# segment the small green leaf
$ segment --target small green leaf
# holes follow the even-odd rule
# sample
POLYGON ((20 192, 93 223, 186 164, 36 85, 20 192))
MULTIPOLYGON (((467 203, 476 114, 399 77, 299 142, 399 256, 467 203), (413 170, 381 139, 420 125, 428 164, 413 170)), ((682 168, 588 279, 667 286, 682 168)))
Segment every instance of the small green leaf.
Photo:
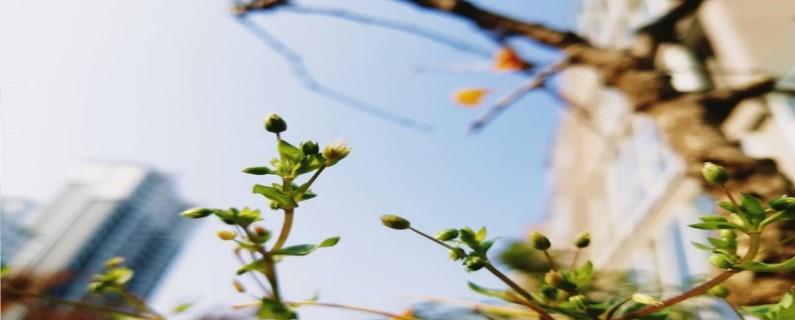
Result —
POLYGON ((727 222, 727 220, 725 217, 716 215, 704 215, 706 216, 701 216, 698 218, 704 222, 727 222))
POLYGON ((711 246, 704 244, 696 242, 691 241, 691 244, 698 249, 702 250, 711 251, 713 248, 711 246))
POLYGON ((765 212, 761 200, 748 193, 743 193, 740 205, 741 212, 747 215, 748 220, 755 220, 759 221, 763 217, 765 216, 765 212))
POLYGON ((487 236, 487 230, 485 227, 481 227, 478 231, 475 236, 475 239, 480 242, 481 242, 485 240, 487 236))
POLYGON ((319 245, 306 244, 296 245, 283 248, 277 251, 272 252, 273 255, 302 256, 307 255, 320 248, 331 247, 335 245, 339 242, 340 238, 338 237, 333 237, 323 240, 319 245))
POLYGON ((339 242, 340 238, 341 237, 337 236, 335 237, 331 237, 324 240, 318 245, 319 248, 330 247, 334 246, 339 242))
POLYGON ((287 159, 292 162, 297 163, 301 161, 304 157, 304 154, 302 150, 294 146, 283 140, 280 140, 278 144, 277 149, 280 154, 283 158, 287 159))
POLYGON ((286 209, 298 207, 297 203, 289 195, 278 189, 273 187, 269 187, 257 184, 253 188, 253 193, 261 194, 273 201, 279 204, 281 207, 286 209))
POLYGON ((274 174, 275 172, 269 168, 267 167, 262 166, 260 167, 249 167, 242 170, 243 174, 244 173, 255 175, 261 175, 274 174))
POLYGON ((734 267, 746 270, 768 272, 790 272, 795 271, 795 255, 789 259, 782 262, 770 264, 759 262, 757 261, 744 263, 740 264, 736 264, 734 267))
POLYGON ((263 260, 257 260, 243 266, 237 270, 237 275, 241 275, 246 273, 247 272, 255 270, 261 270, 263 269, 265 265, 263 260))
POLYGON ((260 308, 257 314, 258 319, 281 320, 289 320, 298 319, 297 314, 284 304, 280 302, 270 298, 263 298, 261 302, 260 308))
POLYGON ((726 222, 703 222, 689 225, 690 227, 698 229, 710 230, 725 229, 741 229, 738 225, 732 223, 726 222))
POLYGON ((720 201, 719 203, 718 201, 718 206, 725 210, 729 212, 736 213, 737 213, 737 209, 735 207, 731 202, 725 201, 720 201))
POLYGON ((486 296, 493 297, 505 300, 510 301, 510 295, 507 294, 505 290, 495 289, 491 289, 480 286, 472 282, 468 282, 468 286, 471 290, 475 292, 486 296))
POLYGON ((191 303, 182 303, 184 304, 180 304, 173 308, 173 309, 172 313, 175 314, 183 313, 191 308, 194 305, 191 303))
POLYGON ((730 241, 714 238, 709 237, 708 240, 713 247, 717 248, 732 251, 736 250, 736 242, 732 241, 730 241))
POLYGON ((589 285, 593 278, 593 265, 591 261, 587 261, 587 262, 575 269, 570 272, 565 274, 567 279, 568 280, 573 283, 579 288, 582 288, 589 285))

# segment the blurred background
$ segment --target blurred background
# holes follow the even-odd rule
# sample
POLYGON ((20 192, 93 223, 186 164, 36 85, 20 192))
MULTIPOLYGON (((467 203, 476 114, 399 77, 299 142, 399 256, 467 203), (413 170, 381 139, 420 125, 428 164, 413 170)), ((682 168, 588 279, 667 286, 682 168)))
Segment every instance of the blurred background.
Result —
MULTIPOLYGON (((125 256, 137 275, 129 288, 163 311, 188 302, 194 305, 182 318, 229 311, 231 304, 251 301, 231 286, 238 266, 230 245, 215 238, 221 223, 180 219, 177 213, 189 207, 267 207, 266 200, 250 192, 252 185, 265 179, 240 173, 241 168, 265 164, 276 155, 271 136, 262 128, 265 115, 278 112, 288 123, 287 140, 316 139, 323 145, 342 136, 353 149, 349 158, 328 172, 312 187, 320 195, 300 208, 291 242, 315 242, 338 234, 343 239, 337 247, 279 265, 283 285, 288 297, 348 303, 398 311, 433 296, 480 300, 467 290, 466 280, 499 287, 498 282, 481 273, 466 273, 440 249, 417 237, 384 229, 377 219, 383 213, 397 213, 430 232, 447 227, 486 226, 501 250, 533 229, 546 231, 554 241, 566 241, 579 231, 590 230, 600 255, 591 257, 598 266, 632 271, 663 285, 683 285, 711 271, 701 252, 689 249, 689 242, 705 236, 685 226, 712 209, 712 198, 686 176, 685 166, 665 142, 651 120, 633 112, 618 90, 603 86, 593 72, 574 68, 558 76, 549 85, 593 111, 595 129, 581 125, 561 100, 542 91, 530 93, 476 134, 467 129, 486 109, 459 106, 450 95, 463 88, 486 89, 485 103, 494 103, 527 78, 523 73, 490 72, 491 56, 501 46, 464 21, 421 10, 396 1, 295 1, 306 8, 334 8, 431 30, 459 43, 459 49, 404 31, 293 9, 236 17, 228 1, 7 1, 0 3, 0 191, 2 195, 2 264, 43 274, 69 272, 68 280, 53 288, 53 294, 69 299, 83 299, 88 281, 110 256, 125 256)), ((677 89, 685 92, 742 84, 762 73, 778 78, 782 86, 795 85, 795 3, 780 1, 708 0, 685 28, 686 42, 659 49, 677 89), (703 62, 718 72, 706 75, 695 66, 703 62)), ((636 29, 666 13, 676 0, 586 0, 582 1, 474 1, 479 5, 523 19, 577 32, 597 45, 614 49, 630 48, 636 29)), ((776 93, 742 104, 721 128, 751 155, 774 158, 789 177, 795 177, 795 96, 776 93)), ((515 51, 545 65, 558 59, 558 52, 526 41, 511 41, 515 51)), ((338 310, 300 309, 303 319, 370 319, 374 317, 338 310)), ((268 226, 279 226, 280 215, 267 215, 268 226)))

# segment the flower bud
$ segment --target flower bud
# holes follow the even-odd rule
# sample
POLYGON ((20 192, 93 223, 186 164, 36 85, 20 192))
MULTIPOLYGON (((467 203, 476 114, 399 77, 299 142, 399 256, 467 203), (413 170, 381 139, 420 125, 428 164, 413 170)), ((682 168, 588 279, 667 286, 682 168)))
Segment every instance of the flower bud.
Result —
POLYGON ((324 147, 322 154, 326 162, 326 166, 330 166, 335 164, 339 161, 345 158, 349 154, 351 150, 348 146, 346 141, 342 139, 338 139, 324 147))
POLYGON ((236 291, 240 293, 244 293, 246 292, 246 288, 245 287, 242 283, 237 280, 233 280, 233 285, 236 291))
POLYGON ((718 268, 724 269, 728 269, 732 267, 732 262, 727 259, 724 255, 720 254, 714 254, 709 257, 709 262, 714 266, 718 268))
POLYGON ((458 237, 459 233, 457 229, 446 229, 439 232, 435 235, 435 238, 441 241, 449 241, 454 239, 458 237))
POLYGON ((319 153, 319 147, 317 143, 313 141, 306 141, 300 144, 300 146, 302 151, 305 155, 310 155, 319 153))
POLYGON ((105 266, 108 270, 109 269, 115 268, 120 266, 125 262, 125 258, 118 256, 109 259, 105 261, 105 266))
POLYGON ((578 235, 575 239, 574 243, 577 248, 585 248, 589 246, 590 242, 590 233, 586 232, 583 232, 578 235))
POLYGON ((544 277, 544 281, 549 285, 553 287, 558 288, 560 287, 562 283, 566 281, 562 274, 559 272, 554 270, 550 270, 552 271, 547 272, 544 277))
POLYGON ((542 234, 537 232, 532 232, 529 237, 530 242, 533 248, 537 249, 538 250, 546 250, 550 248, 551 244, 548 238, 542 234))
POLYGON ((661 301, 651 296, 644 294, 640 293, 636 293, 631 296, 633 301, 641 304, 648 305, 662 305, 661 301))
POLYGON ((410 222, 402 217, 395 215, 381 215, 381 221, 383 225, 393 229, 399 230, 408 229, 410 226, 410 222))
POLYGON ((449 255, 450 259, 455 260, 453 261, 462 259, 467 256, 464 250, 460 248, 455 248, 449 251, 449 255))
POLYGON ((568 298, 568 301, 580 309, 583 309, 587 307, 586 300, 585 296, 581 295, 575 295, 568 298))
POLYGON ((715 164, 710 162, 706 162, 702 168, 702 174, 706 181, 711 184, 718 185, 722 185, 726 183, 728 179, 728 175, 724 168, 715 164))
POLYGON ((720 237, 724 240, 729 241, 734 241, 736 238, 736 233, 732 230, 724 229, 719 232, 720 237))
POLYGON ((777 211, 782 211, 795 210, 795 197, 782 196, 782 197, 773 200, 769 202, 771 208, 777 211))
POLYGON ((213 213, 213 209, 203 208, 193 208, 184 211, 180 213, 181 216, 189 218, 196 219, 207 217, 213 213))
POLYGON ((263 227, 258 225, 254 227, 254 231, 257 236, 264 236, 268 235, 268 231, 263 227))
POLYGON ((476 271, 482 268, 486 265, 486 263, 481 257, 475 256, 471 256, 466 259, 466 260, 464 264, 470 272, 471 271, 476 271))
POLYGON ((730 293, 730 292, 725 286, 721 285, 717 285, 709 289, 707 292, 709 294, 716 297, 723 298, 727 297, 730 293))
POLYGON ((265 121, 265 129, 269 132, 276 133, 280 133, 286 131, 287 125, 285 121, 277 114, 272 113, 268 115, 265 121))
POLYGON ((542 286, 540 290, 541 294, 547 299, 553 301, 557 299, 558 293, 558 289, 553 287, 547 286, 542 286))
POLYGON ((237 233, 235 231, 229 230, 221 230, 217 232, 218 239, 219 238, 226 241, 235 239, 237 237, 237 233))

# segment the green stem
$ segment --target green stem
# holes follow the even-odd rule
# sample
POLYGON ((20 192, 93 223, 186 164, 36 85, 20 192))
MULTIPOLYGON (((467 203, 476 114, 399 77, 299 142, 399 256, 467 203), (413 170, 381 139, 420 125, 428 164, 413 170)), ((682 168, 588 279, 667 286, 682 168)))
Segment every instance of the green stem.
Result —
POLYGON ((412 227, 409 227, 408 229, 442 246, 453 251, 455 248, 423 232, 412 227))
MULTIPOLYGON (((264 267, 261 271, 265 276, 269 283, 271 288, 272 297, 277 301, 281 302, 281 298, 277 275, 276 271, 275 262, 272 256, 266 249, 263 245, 257 244, 255 250, 263 256, 264 267)), ((243 229, 248 237, 252 239, 255 237, 249 229, 243 226, 243 229)))
POLYGON ((46 301, 58 304, 73 306, 73 307, 113 314, 117 314, 142 319, 163 319, 158 315, 152 315, 140 314, 123 310, 110 307, 96 305, 75 301, 67 300, 44 294, 29 292, 8 288, 3 288, 2 290, 7 293, 19 296, 23 296, 46 301))
POLYGON ((161 315, 155 310, 151 307, 147 305, 145 301, 131 292, 125 288, 119 287, 117 289, 120 295, 126 299, 138 309, 145 312, 152 314, 155 318, 153 319, 165 319, 164 315, 161 315))
POLYGON ((550 264, 550 267, 552 271, 556 271, 557 269, 556 265, 553 259, 549 253, 548 250, 543 250, 543 252, 546 258, 550 264))
MULTIPOLYGON (((728 269, 703 283, 688 290, 676 296, 670 298, 657 305, 651 305, 624 316, 617 318, 617 320, 624 320, 642 317, 658 311, 691 298, 702 295, 715 286, 725 281, 735 274, 743 271, 740 269, 728 269)), ((743 263, 751 261, 755 258, 758 253, 761 240, 759 232, 752 232, 748 234, 750 238, 749 243, 749 247, 744 256, 740 259, 738 263, 743 263)))
POLYGON ((278 238, 271 251, 277 251, 282 248, 290 234, 292 228, 294 217, 294 211, 293 207, 288 209, 284 209, 285 214, 284 217, 284 221, 278 238))
POLYGON ((546 320, 552 320, 553 318, 550 314, 545 311, 539 306, 537 305, 535 300, 532 295, 496 268, 490 263, 486 263, 485 268, 494 275, 519 294, 528 303, 522 303, 526 306, 538 313, 540 318, 546 320))
POLYGON ((574 253, 571 264, 570 269, 572 269, 572 270, 576 268, 577 262, 581 249, 579 248, 577 248, 574 253))

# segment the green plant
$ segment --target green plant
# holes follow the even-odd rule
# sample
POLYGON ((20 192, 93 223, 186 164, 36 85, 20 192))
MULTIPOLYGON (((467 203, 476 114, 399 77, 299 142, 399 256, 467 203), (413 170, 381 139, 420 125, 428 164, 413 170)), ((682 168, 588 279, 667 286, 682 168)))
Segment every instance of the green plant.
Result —
MULTIPOLYGON (((690 225, 690 227, 716 232, 718 237, 708 237, 708 244, 694 243, 697 248, 713 252, 708 261, 722 271, 715 276, 673 297, 662 299, 639 292, 626 296, 595 296, 589 291, 595 279, 594 267, 590 261, 577 264, 578 251, 590 245, 590 236, 586 233, 578 235, 573 243, 576 250, 570 268, 562 269, 550 253, 551 243, 542 233, 532 232, 528 240, 530 247, 543 254, 547 263, 532 266, 545 268, 543 283, 533 290, 526 289, 508 277, 493 264, 487 254, 495 241, 487 238, 486 228, 481 228, 476 232, 467 227, 444 230, 433 237, 413 227, 409 220, 395 215, 385 215, 380 218, 386 227, 398 230, 410 230, 449 250, 451 259, 458 261, 470 272, 485 269, 506 284, 510 289, 488 289, 470 282, 470 288, 478 293, 523 306, 535 312, 539 318, 547 320, 562 316, 573 319, 604 319, 608 320, 647 319, 667 319, 671 307, 691 298, 707 294, 723 299, 730 293, 720 284, 741 271, 786 272, 795 271, 795 257, 776 263, 765 263, 757 259, 760 250, 761 236, 767 226, 785 220, 795 219, 795 198, 786 196, 771 200, 767 205, 751 194, 743 193, 739 202, 725 186, 729 178, 725 170, 716 164, 705 163, 702 172, 705 180, 723 189, 729 201, 722 201, 717 204, 727 212, 722 215, 709 215, 701 217, 701 222, 690 225), (742 254, 738 254, 738 235, 744 237, 748 244, 747 248, 742 254)), ((786 294, 778 305, 742 309, 769 320, 780 320, 791 319, 795 310, 791 294, 786 294)))

